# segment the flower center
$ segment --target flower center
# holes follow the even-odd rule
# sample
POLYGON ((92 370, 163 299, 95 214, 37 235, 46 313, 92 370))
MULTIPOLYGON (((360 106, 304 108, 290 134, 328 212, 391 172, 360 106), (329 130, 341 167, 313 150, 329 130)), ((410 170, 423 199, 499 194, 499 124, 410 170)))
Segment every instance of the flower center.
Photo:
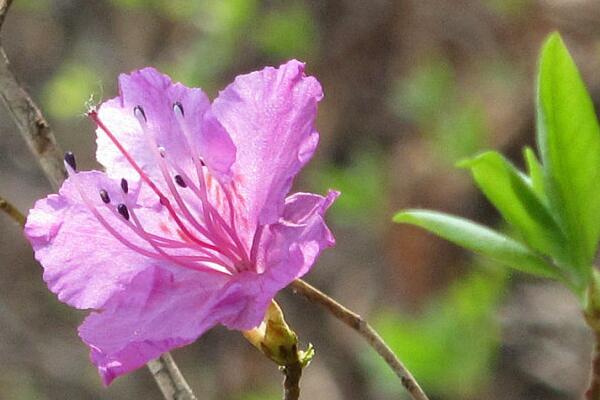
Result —
MULTIPOLYGON (((84 202, 97 219, 115 238, 128 247, 146 256, 170 262, 189 269, 218 273, 233 274, 248 268, 256 250, 250 248, 250 257, 236 230, 235 210, 229 186, 212 177, 207 167, 198 153, 193 136, 186 123, 183 105, 175 103, 172 110, 191 155, 196 177, 189 176, 176 160, 170 157, 164 148, 160 146, 148 125, 145 110, 140 106, 134 107, 133 113, 140 125, 142 134, 160 172, 159 176, 151 176, 143 170, 123 145, 101 120, 96 110, 89 111, 88 115, 108 137, 140 177, 140 185, 146 184, 157 196, 161 205, 166 209, 169 224, 162 224, 167 235, 146 229, 141 222, 138 210, 129 192, 129 182, 121 179, 121 201, 114 203, 106 189, 101 187, 99 194, 104 206, 123 223, 128 230, 116 229, 95 206, 75 179, 75 183, 84 202), (176 236, 168 226, 175 227, 176 236), (221 206, 215 208, 213 201, 221 206), (137 240, 131 240, 130 233, 137 240)), ((75 159, 71 152, 66 154, 65 163, 70 175, 76 173, 75 159)))

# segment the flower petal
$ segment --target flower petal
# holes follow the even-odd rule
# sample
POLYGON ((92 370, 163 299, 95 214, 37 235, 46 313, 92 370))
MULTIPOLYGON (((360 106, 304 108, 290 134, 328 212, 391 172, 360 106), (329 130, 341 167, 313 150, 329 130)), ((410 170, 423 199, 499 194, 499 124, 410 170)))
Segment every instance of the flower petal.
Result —
MULTIPOLYGON (((189 88, 180 83, 173 83, 169 77, 152 68, 145 68, 119 77, 120 96, 103 103, 99 109, 98 116, 141 168, 154 180, 160 183, 163 179, 158 168, 158 163, 145 135, 153 135, 157 144, 165 149, 166 157, 186 171, 192 171, 192 152, 190 145, 196 147, 207 165, 219 175, 227 174, 235 156, 235 147, 221 125, 211 120, 205 122, 205 114, 211 104, 201 89, 189 88), (147 121, 144 131, 134 113, 135 106, 141 106, 147 121), (183 113, 180 123, 174 109, 174 103, 181 103, 183 113), (184 131, 189 130, 189 140, 184 131)), ((126 177, 132 179, 139 177, 127 160, 102 129, 97 128, 97 159, 105 167, 108 174, 114 178, 126 177)))
POLYGON ((339 195, 337 191, 330 191, 326 197, 309 193, 297 193, 287 198, 283 216, 280 222, 269 226, 261 244, 263 252, 259 258, 257 269, 264 277, 264 285, 269 287, 276 292, 285 287, 295 279, 300 277, 308 272, 323 249, 334 246, 335 240, 324 220, 324 214, 339 195))
POLYGON ((315 78, 304 76, 304 63, 293 60, 277 68, 268 67, 260 71, 237 77, 234 82, 221 92, 212 105, 212 111, 231 137, 237 149, 236 161, 233 166, 234 178, 239 196, 243 201, 248 219, 245 224, 252 235, 256 224, 272 224, 282 215, 285 197, 289 191, 294 177, 305 163, 310 159, 318 141, 318 134, 314 129, 313 124, 317 109, 317 103, 323 96, 320 84, 315 78))
MULTIPOLYGON (((111 180, 104 173, 94 171, 78 173, 66 180, 57 195, 51 195, 44 199, 38 201, 30 212, 25 227, 25 233, 35 252, 35 256, 44 268, 44 278, 51 291, 58 294, 59 300, 78 308, 100 308, 111 296, 125 288, 133 277, 142 270, 159 262, 133 251, 118 240, 105 229, 83 201, 79 190, 83 190, 90 202, 112 227, 118 230, 123 230, 123 221, 106 207, 98 194, 101 189, 105 189, 113 202, 122 202, 123 194, 118 182, 111 180)), ((137 200, 138 194, 137 184, 130 184, 128 196, 134 204, 137 200)), ((143 246, 139 239, 131 238, 132 242, 143 246)))
POLYGON ((91 314, 79 328, 80 337, 91 347, 91 357, 106 385, 119 376, 142 366, 150 360, 171 349, 188 344, 219 322, 241 329, 249 329, 259 324, 264 316, 266 305, 251 317, 246 313, 250 299, 255 300, 255 295, 258 291, 256 275, 244 274, 232 278, 185 271, 173 272, 158 268, 150 268, 137 275, 126 292, 116 296, 107 303, 103 311, 91 314))

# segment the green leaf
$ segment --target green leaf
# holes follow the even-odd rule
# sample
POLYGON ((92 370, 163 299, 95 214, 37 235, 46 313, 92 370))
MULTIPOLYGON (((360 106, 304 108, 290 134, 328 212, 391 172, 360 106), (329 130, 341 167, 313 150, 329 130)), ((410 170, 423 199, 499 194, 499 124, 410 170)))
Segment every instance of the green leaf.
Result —
POLYGON ((564 237, 557 224, 546 207, 533 190, 526 177, 498 152, 490 151, 479 155, 472 159, 461 163, 460 166, 469 168, 478 186, 490 201, 499 211, 507 222, 517 230, 528 245, 542 253, 560 259, 564 259, 563 251, 564 237))
POLYGON ((535 154, 534 150, 529 147, 524 147, 523 153, 527 168, 527 172, 529 176, 530 182, 529 182, 533 190, 543 202, 547 202, 546 193, 545 195, 544 176, 543 167, 540 163, 535 154))
POLYGON ((571 260, 570 264, 581 279, 583 284, 589 279, 600 233, 600 150, 600 130, 592 102, 575 64, 559 35, 555 33, 550 36, 543 47, 540 62, 537 86, 537 138, 545 173, 545 185, 550 206, 567 237, 571 260))
POLYGON ((438 212, 423 210, 407 210, 394 215, 394 221, 398 223, 409 223, 423 228, 449 241, 495 260, 503 264, 524 272, 540 276, 562 280, 559 271, 554 267, 546 262, 524 245, 491 229, 463 218, 453 216, 438 212))

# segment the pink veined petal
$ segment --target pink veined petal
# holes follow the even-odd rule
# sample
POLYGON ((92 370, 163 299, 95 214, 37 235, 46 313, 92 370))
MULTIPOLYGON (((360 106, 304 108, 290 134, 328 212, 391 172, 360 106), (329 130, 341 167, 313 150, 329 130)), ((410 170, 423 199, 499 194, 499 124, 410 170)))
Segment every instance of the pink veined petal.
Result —
MULTIPOLYGON (((93 171, 80 173, 66 180, 57 195, 51 195, 44 199, 38 201, 29 214, 25 227, 25 233, 35 252, 35 256, 44 268, 44 279, 52 292, 57 293, 60 300, 78 308, 94 308, 102 306, 113 294, 124 289, 132 278, 141 270, 157 263, 123 245, 103 227, 82 200, 74 180, 85 190, 89 198, 109 223, 117 230, 122 229, 122 221, 106 208, 99 195, 100 189, 105 189, 113 200, 119 202, 122 195, 119 184, 100 172, 93 171)), ((137 196, 136 184, 132 183, 129 190, 129 195, 134 203, 137 196)), ((134 238, 133 243, 144 244, 134 238)))
POLYGON ((263 289, 275 293, 290 284, 294 279, 302 277, 310 270, 321 251, 326 248, 334 246, 336 240, 324 221, 324 214, 339 195, 338 191, 330 191, 326 197, 309 193, 297 193, 287 198, 282 219, 277 223, 270 226, 261 243, 262 253, 259 258, 257 269, 261 274, 263 281, 263 289))
POLYGON ((206 331, 218 323, 230 324, 247 329, 258 325, 263 318, 266 306, 249 317, 248 312, 249 299, 255 299, 254 294, 259 291, 256 276, 241 275, 231 278, 207 275, 182 271, 173 272, 158 268, 148 268, 135 277, 127 292, 115 296, 107 303, 102 311, 92 313, 79 328, 80 337, 91 348, 91 360, 97 367, 104 383, 108 385, 114 378, 140 367, 164 352, 190 343, 206 331))
POLYGON ((318 141, 318 134, 314 129, 313 125, 317 109, 317 103, 323 96, 321 87, 317 80, 304 74, 304 63, 293 60, 277 68, 269 67, 259 71, 237 77, 234 82, 221 92, 212 104, 212 111, 231 137, 237 149, 236 160, 232 168, 238 196, 238 206, 244 209, 245 219, 242 223, 248 235, 252 235, 257 224, 269 224, 277 221, 283 211, 285 197, 289 191, 294 177, 312 155, 318 141))
MULTIPOLYGON (((189 88, 180 83, 174 83, 165 75, 152 68, 146 68, 119 76, 119 86, 120 96, 103 103, 98 110, 99 118, 147 174, 160 185, 163 180, 155 158, 144 135, 153 134, 158 145, 164 148, 166 154, 191 175, 194 170, 192 156, 195 152, 189 146, 194 146, 209 167, 220 176, 227 175, 235 157, 235 147, 224 130, 220 125, 205 121, 205 114, 210 106, 209 100, 201 89, 189 88), (147 129, 143 130, 133 112, 136 106, 142 107, 147 121, 147 129), (175 103, 180 103, 183 110, 183 116, 179 122, 174 107, 175 103), (190 132, 188 136, 184 131, 190 132)), ((138 179, 138 174, 102 129, 97 128, 97 158, 111 177, 138 179)))

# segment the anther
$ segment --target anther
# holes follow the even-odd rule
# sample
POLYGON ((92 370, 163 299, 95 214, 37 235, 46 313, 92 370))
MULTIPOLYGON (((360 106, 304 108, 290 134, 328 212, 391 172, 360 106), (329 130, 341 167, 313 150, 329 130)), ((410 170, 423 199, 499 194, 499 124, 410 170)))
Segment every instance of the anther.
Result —
POLYGON ((180 187, 185 188, 187 187, 187 185, 185 181, 181 176, 182 175, 175 175, 174 179, 175 181, 180 187))
POLYGON ((207 166, 206 165, 203 159, 201 158, 199 159, 201 166, 205 167, 203 166, 207 166))
POLYGON ((120 184, 122 191, 126 194, 128 193, 128 189, 129 189, 128 185, 128 181, 124 178, 122 178, 120 184))
POLYGON ((166 151, 164 147, 160 146, 158 148, 159 155, 163 158, 165 157, 165 151, 166 151))
POLYGON ((106 204, 110 203, 110 198, 108 193, 105 189, 101 189, 99 193, 102 200, 105 204, 106 204))
POLYGON ((118 213, 126 220, 129 220, 129 213, 128 209, 126 205, 122 203, 120 203, 119 205, 118 203, 117 209, 118 213))
POLYGON ((64 158, 65 162, 74 170, 76 170, 76 160, 74 154, 71 152, 69 151, 65 153, 64 158))
POLYGON ((174 112, 180 114, 181 116, 185 116, 184 111, 182 104, 180 102, 176 102, 173 104, 173 108, 174 112))
POLYGON ((147 119, 143 108, 139 105, 138 105, 134 107, 134 114, 139 120, 140 116, 146 123, 147 121, 147 119))

